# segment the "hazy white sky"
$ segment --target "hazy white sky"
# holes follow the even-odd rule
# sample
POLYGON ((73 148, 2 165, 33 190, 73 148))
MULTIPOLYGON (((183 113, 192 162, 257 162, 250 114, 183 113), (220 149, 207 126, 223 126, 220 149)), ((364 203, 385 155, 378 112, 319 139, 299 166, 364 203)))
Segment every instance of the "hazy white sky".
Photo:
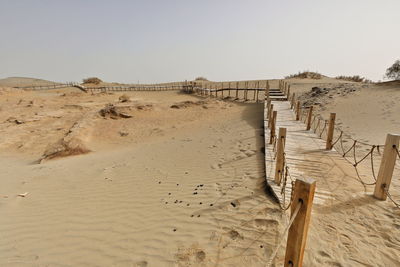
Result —
POLYGON ((382 79, 386 69, 400 56, 400 0, 285 0, 281 1, 255 0, 170 0, 117 1, 73 0, 0 0, 0 78, 11 76, 27 76, 59 81, 77 81, 90 76, 97 76, 106 81, 127 82, 156 82, 192 79, 198 76, 204 76, 211 80, 233 80, 279 78, 303 70, 317 71, 329 76, 357 74, 375 80, 382 79))

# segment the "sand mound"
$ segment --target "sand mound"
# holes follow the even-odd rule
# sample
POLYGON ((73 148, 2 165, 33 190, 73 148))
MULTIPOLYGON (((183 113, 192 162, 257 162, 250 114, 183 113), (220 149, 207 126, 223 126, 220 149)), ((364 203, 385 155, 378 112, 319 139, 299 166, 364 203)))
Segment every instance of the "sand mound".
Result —
POLYGON ((118 119, 121 118, 131 118, 132 116, 128 114, 122 112, 122 109, 125 107, 119 107, 115 106, 112 104, 107 104, 104 108, 99 111, 99 114, 104 118, 118 119))

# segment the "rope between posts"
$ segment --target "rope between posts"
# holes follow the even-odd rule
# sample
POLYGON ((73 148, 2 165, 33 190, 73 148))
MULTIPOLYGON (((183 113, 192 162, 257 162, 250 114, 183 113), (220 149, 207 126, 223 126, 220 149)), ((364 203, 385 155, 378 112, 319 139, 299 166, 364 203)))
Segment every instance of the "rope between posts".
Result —
POLYGON ((297 216, 299 212, 302 205, 302 202, 299 201, 290 219, 290 220, 283 233, 280 241, 279 241, 278 245, 273 252, 270 257, 267 263, 267 267, 269 267, 271 266, 273 261, 275 258, 280 247, 281 247, 287 233, 289 229, 293 223, 297 216))
MULTIPOLYGON (((375 169, 374 158, 374 152, 378 153, 381 157, 380 147, 384 145, 375 145, 364 142, 354 139, 351 136, 347 135, 345 137, 353 141, 351 147, 346 150, 343 144, 343 139, 345 135, 344 131, 340 127, 335 127, 335 130, 341 132, 337 138, 332 144, 345 160, 354 167, 357 177, 360 182, 363 186, 369 186, 376 185, 377 178, 375 169), (365 182, 362 178, 357 167, 360 164, 368 158, 370 158, 371 171, 374 182, 370 183, 365 182), (363 155, 360 159, 357 159, 357 145, 362 145, 370 147, 367 154, 363 155), (352 152, 351 155, 353 162, 347 157, 350 152, 352 152), (335 146, 339 144, 339 147, 335 146)), ((326 129, 327 121, 325 120, 325 125, 320 132, 320 128, 321 120, 324 120, 319 114, 314 115, 311 123, 311 127, 316 134, 321 138, 326 129), (318 122, 314 125, 317 118, 318 122)), ((393 203, 397 208, 400 208, 400 203, 396 202, 393 198, 388 189, 384 185, 383 187, 388 197, 393 203)), ((400 160, 400 150, 395 146, 397 156, 400 160)))
POLYGON ((397 208, 400 208, 400 204, 395 201, 389 192, 389 190, 387 188, 386 184, 384 184, 383 183, 382 188, 386 193, 388 197, 393 203, 397 208))

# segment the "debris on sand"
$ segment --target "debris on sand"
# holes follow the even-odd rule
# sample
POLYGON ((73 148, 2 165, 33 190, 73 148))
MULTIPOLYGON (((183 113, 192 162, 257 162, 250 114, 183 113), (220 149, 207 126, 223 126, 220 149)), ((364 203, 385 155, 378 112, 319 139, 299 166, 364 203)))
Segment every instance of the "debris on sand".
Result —
POLYGON ((140 105, 136 105, 135 107, 137 110, 141 110, 145 111, 154 109, 153 108, 153 105, 151 104, 138 104, 140 105))
POLYGON ((112 104, 107 104, 104 108, 99 111, 99 113, 102 117, 107 118, 115 119, 122 118, 131 118, 132 116, 128 114, 121 112, 120 109, 112 104))
POLYGON ((178 109, 187 108, 193 106, 198 106, 200 105, 204 107, 207 103, 207 101, 205 101, 201 100, 196 102, 192 101, 185 101, 177 103, 176 103, 170 106, 170 108, 178 109))
POLYGON ((129 135, 129 133, 124 131, 119 131, 119 133, 121 137, 125 137, 125 136, 129 135))
POLYGON ((46 150, 39 161, 39 163, 43 163, 44 161, 57 158, 70 156, 75 155, 85 154, 90 152, 90 150, 86 148, 82 141, 76 138, 72 138, 74 139, 68 140, 62 139, 57 143, 46 150))
POLYGON ((24 121, 17 119, 14 117, 9 117, 6 121, 6 122, 13 123, 17 124, 17 125, 25 123, 24 122, 24 121))
POLYGON ((119 102, 124 103, 125 102, 129 102, 130 101, 130 97, 128 95, 124 94, 119 97, 119 102))
POLYGON ((26 197, 29 193, 30 192, 26 192, 24 193, 19 194, 16 196, 22 197, 26 197))

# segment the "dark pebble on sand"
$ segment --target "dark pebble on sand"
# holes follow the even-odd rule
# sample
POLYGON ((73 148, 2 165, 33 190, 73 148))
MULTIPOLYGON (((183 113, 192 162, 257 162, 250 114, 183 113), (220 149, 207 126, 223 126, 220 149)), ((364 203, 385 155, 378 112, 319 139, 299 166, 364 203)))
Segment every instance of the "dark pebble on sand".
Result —
POLYGON ((230 204, 234 207, 236 207, 236 204, 232 202, 230 204))
POLYGON ((210 206, 213 206, 213 204, 210 204, 210 206))
POLYGON ((174 232, 178 230, 177 229, 173 229, 174 232))
POLYGON ((201 205, 202 205, 202 202, 198 203, 201 205))

